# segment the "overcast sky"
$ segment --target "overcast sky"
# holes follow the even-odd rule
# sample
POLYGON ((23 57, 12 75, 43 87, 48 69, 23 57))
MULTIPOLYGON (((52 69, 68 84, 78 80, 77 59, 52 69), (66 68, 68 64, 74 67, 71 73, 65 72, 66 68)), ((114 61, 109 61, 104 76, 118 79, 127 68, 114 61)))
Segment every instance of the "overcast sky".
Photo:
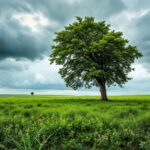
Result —
MULTIPOLYGON (((122 31, 125 38, 129 39, 130 43, 136 45, 138 48, 144 55, 140 60, 136 61, 134 65, 135 69, 129 76, 134 78, 124 85, 124 88, 112 87, 108 89, 110 94, 150 94, 150 0, 0 0, 0 94, 7 93, 23 93, 26 91, 34 90, 39 92, 43 91, 47 93, 54 89, 57 95, 60 93, 55 90, 71 90, 65 87, 65 85, 58 72, 59 66, 50 65, 48 59, 51 49, 51 45, 55 36, 53 32, 60 31, 66 25, 73 22, 76 16, 93 16, 97 20, 105 20, 109 24, 117 31, 122 31)), ((98 90, 94 88, 91 90, 95 94, 98 90)), ((86 94, 91 93, 86 90, 86 94)), ((60 92, 66 94, 65 92, 60 92)))

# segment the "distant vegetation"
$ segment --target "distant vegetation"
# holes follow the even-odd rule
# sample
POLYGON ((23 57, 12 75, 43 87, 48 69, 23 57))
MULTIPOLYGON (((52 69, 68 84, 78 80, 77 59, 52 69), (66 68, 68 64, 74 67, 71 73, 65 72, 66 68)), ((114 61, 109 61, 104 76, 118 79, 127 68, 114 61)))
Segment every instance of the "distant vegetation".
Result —
POLYGON ((56 96, 18 96, 14 97, 6 96, 0 96, 0 149, 3 150, 11 149, 24 150, 46 150, 50 149, 55 150, 72 150, 70 149, 85 150, 95 149, 102 150, 150 150, 150 96, 125 96, 109 97, 110 101, 108 102, 100 102, 98 97, 90 97, 56 96))
POLYGON ((33 96, 34 94, 34 92, 29 93, 33 96))

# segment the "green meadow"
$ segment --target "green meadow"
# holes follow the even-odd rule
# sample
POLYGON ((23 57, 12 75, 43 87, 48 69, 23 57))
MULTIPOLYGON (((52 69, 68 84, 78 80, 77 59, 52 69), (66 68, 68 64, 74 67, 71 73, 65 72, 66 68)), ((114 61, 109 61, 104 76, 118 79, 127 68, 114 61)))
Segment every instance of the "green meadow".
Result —
POLYGON ((110 96, 108 102, 103 102, 99 100, 99 97, 93 96, 0 96, 0 149, 3 150, 11 149, 20 150, 86 150, 134 150, 150 150, 150 96, 110 96))

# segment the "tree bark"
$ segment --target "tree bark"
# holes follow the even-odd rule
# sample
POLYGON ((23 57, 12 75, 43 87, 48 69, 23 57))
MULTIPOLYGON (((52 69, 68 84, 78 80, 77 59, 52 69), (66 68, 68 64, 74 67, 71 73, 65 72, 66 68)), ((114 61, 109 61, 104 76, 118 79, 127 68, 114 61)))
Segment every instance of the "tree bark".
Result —
POLYGON ((101 96, 101 100, 104 101, 108 101, 107 95, 105 82, 103 81, 97 81, 100 89, 101 96))

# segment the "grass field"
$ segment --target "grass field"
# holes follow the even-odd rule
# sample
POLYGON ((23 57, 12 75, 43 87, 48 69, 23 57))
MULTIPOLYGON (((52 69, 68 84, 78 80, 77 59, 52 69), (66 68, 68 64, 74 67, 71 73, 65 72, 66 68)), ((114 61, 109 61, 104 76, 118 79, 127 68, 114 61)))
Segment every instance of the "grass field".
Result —
POLYGON ((87 96, 80 97, 76 96, 0 96, 0 149, 35 150, 44 150, 53 149, 64 150, 62 149, 73 150, 91 150, 123 150, 150 150, 150 96, 115 96, 109 97, 110 101, 108 102, 101 102, 98 97, 91 96, 87 96))

